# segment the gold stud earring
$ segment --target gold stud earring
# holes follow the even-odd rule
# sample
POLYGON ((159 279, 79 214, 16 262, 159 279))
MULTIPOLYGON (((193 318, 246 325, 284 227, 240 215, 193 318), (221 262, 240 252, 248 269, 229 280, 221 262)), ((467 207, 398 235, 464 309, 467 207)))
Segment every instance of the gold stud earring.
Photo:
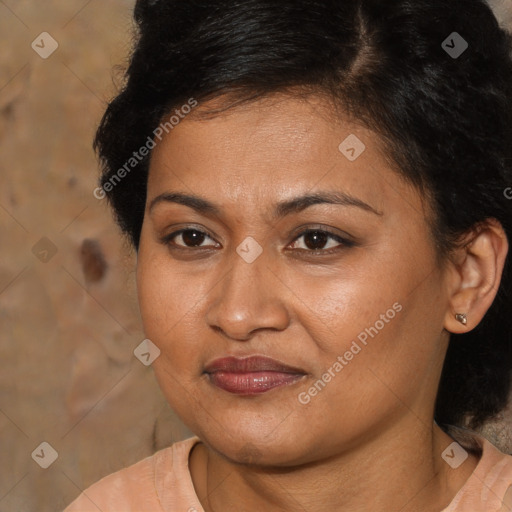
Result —
POLYGON ((462 324, 465 325, 467 324, 467 315, 463 313, 456 313, 455 315, 455 319, 462 324))

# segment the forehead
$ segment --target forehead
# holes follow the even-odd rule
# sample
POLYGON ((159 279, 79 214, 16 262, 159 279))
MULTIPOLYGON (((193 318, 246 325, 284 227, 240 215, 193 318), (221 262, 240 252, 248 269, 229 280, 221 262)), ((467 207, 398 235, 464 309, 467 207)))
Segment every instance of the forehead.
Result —
POLYGON ((299 97, 280 95, 237 106, 212 117, 204 117, 204 111, 216 106, 207 104, 186 117, 166 135, 153 151, 148 186, 148 200, 164 191, 177 189, 216 198, 222 205, 243 200, 245 209, 301 193, 327 189, 338 190, 357 196, 381 210, 387 199, 403 202, 403 189, 417 196, 387 164, 379 137, 373 132, 354 121, 339 116, 330 103, 319 97, 299 97))
MULTIPOLYGON (((240 161, 241 170, 245 167, 260 167, 277 159, 276 165, 282 161, 293 164, 316 163, 337 152, 339 147, 335 142, 343 132, 351 133, 358 126, 353 122, 341 121, 333 113, 326 101, 317 96, 299 97, 279 94, 231 108, 213 116, 206 113, 217 108, 219 100, 214 100, 199 107, 181 121, 157 147, 154 151, 155 161, 163 151, 180 146, 181 150, 192 153, 195 160, 205 159, 207 164, 214 155, 216 163, 227 162, 240 161)), ((367 135, 375 138, 372 145, 378 144, 378 138, 369 131, 367 135)), ((359 125, 359 131, 367 131, 359 125)))

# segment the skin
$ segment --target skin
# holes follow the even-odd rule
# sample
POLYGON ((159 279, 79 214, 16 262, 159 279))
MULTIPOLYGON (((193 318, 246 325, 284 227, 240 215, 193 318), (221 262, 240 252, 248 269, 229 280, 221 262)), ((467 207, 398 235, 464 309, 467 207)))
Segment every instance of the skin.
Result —
POLYGON ((463 332, 476 327, 495 297, 508 247, 501 225, 491 221, 477 233, 468 234, 468 245, 440 266, 429 229, 429 210, 416 189, 406 183, 386 163, 377 135, 349 120, 331 117, 332 108, 319 97, 299 98, 288 95, 277 95, 229 110, 209 120, 198 117, 201 106, 173 129, 153 151, 148 182, 148 197, 138 255, 137 276, 140 307, 146 334, 162 351, 153 364, 159 384, 171 406, 202 442, 193 449, 189 462, 194 486, 206 512, 253 511, 438 511, 447 506, 479 462, 472 455, 457 469, 452 469, 440 455, 453 441, 433 421, 434 402, 450 332, 463 332), (234 395, 213 386, 204 371, 205 365, 218 357, 240 356, 263 354, 305 371, 301 381, 253 397, 234 395), (298 400, 349 348, 360 333, 374 324, 397 302, 402 308, 307 405, 298 400), (317 204, 279 219, 272 216, 275 203, 318 191, 340 191, 367 203, 376 213, 351 205, 317 204), (171 192, 194 194, 217 205, 219 214, 200 213, 185 205, 162 200, 149 208, 155 197, 171 192), (347 246, 329 237, 315 246, 321 251, 335 250, 329 255, 313 253, 315 239, 301 233, 308 229, 327 229, 355 243, 347 246), (352 163, 337 148, 352 133, 367 145, 365 151, 352 163), (264 250, 254 262, 248 264, 235 250, 250 235, 264 250), (198 241, 178 235, 164 243, 162 238, 184 228, 206 232, 198 241), (454 319, 455 312, 466 312, 469 321, 465 327, 454 319))

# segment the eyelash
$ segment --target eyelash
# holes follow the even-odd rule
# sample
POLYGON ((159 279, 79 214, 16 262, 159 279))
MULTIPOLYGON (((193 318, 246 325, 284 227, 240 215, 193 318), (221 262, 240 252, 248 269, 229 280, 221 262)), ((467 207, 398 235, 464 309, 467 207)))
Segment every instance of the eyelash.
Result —
MULTIPOLYGON (((324 228, 308 228, 298 234, 292 242, 292 244, 299 240, 303 236, 313 233, 327 235, 328 239, 332 239, 339 243, 340 245, 334 248, 313 250, 309 249, 299 249, 299 251, 316 255, 328 255, 333 254, 345 248, 349 248, 355 246, 355 242, 335 234, 324 228)), ((206 248, 201 246, 193 247, 181 246, 173 243, 172 240, 178 236, 186 232, 195 232, 205 236, 213 240, 213 237, 206 232, 196 228, 188 227, 169 234, 161 238, 161 243, 168 246, 173 250, 192 251, 203 249, 206 248)))

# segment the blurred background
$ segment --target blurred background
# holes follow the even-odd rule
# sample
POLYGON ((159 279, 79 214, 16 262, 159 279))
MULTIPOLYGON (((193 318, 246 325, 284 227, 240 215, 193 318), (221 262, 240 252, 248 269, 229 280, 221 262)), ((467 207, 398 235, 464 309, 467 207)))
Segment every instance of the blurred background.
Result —
MULTIPOLYGON (((191 435, 165 402, 150 368, 134 357, 134 351, 144 339, 138 311, 134 281, 135 255, 120 236, 105 202, 93 196, 99 169, 90 144, 107 100, 113 96, 121 79, 114 66, 124 66, 131 46, 133 0, 0 0, 0 461, 0 512, 55 512, 63 509, 84 489, 103 476, 131 464, 180 439, 191 435)), ((512 454, 512 415, 510 407, 500 419, 484 428, 485 435, 512 454)), ((492 1, 497 17, 512 30, 512 0, 492 1)))
POLYGON ((63 509, 79 492, 101 477, 152 454, 156 450, 189 436, 162 396, 152 372, 134 356, 133 351, 144 339, 138 312, 134 282, 134 255, 121 238, 104 201, 93 196, 99 169, 90 143, 107 101, 116 91, 114 65, 124 65, 130 48, 134 0, 0 0, 0 460, 0 512, 55 512, 63 509), (41 468, 55 458, 54 449, 58 457, 47 469, 41 468))

